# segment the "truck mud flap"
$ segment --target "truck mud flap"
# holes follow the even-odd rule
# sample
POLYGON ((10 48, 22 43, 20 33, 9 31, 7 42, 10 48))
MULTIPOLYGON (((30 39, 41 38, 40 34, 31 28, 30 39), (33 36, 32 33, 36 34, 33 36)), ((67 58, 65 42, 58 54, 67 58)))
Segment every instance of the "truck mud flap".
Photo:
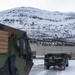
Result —
POLYGON ((34 64, 33 65, 33 61, 32 57, 31 59, 32 55, 31 53, 28 54, 23 56, 23 57, 26 62, 25 71, 26 75, 28 75, 31 69, 34 64))
POLYGON ((32 60, 28 60, 30 61, 26 61, 26 64, 25 69, 26 75, 28 75, 33 65, 33 64, 32 60))

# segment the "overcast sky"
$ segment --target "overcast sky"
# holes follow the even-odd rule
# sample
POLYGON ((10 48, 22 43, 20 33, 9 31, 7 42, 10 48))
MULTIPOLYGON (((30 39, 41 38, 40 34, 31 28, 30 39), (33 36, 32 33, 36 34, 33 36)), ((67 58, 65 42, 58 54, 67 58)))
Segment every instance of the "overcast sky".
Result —
POLYGON ((33 7, 38 8, 43 10, 54 11, 68 12, 71 12, 69 11, 74 12, 75 12, 75 0, 0 0, 0 11, 6 10, 18 7, 23 7, 21 6, 26 7, 33 7))

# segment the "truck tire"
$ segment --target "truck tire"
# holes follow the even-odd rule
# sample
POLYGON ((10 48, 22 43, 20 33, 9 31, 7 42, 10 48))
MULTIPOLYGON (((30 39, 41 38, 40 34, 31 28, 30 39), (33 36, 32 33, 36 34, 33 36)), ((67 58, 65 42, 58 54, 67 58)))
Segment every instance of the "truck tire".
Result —
POLYGON ((49 66, 47 65, 44 66, 45 69, 49 69, 49 66))
POLYGON ((66 66, 67 68, 69 65, 68 60, 66 66))
POLYGON ((49 69, 49 66, 46 66, 46 69, 49 69))
POLYGON ((66 66, 67 67, 70 65, 67 63, 66 66))

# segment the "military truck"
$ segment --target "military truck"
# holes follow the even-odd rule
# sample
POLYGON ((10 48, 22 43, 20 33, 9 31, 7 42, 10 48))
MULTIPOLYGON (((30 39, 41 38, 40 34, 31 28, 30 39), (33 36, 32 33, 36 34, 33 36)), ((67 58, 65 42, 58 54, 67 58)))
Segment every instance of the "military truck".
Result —
POLYGON ((70 56, 68 55, 70 54, 62 53, 49 53, 45 55, 44 60, 44 65, 45 69, 49 69, 52 65, 54 68, 57 66, 59 70, 65 70, 65 68, 69 66, 69 64, 68 60, 70 56))
POLYGON ((14 28, 1 24, 0 25, 0 75, 28 75, 33 65, 32 54, 30 46, 28 40, 29 40, 25 31, 24 31, 14 28))

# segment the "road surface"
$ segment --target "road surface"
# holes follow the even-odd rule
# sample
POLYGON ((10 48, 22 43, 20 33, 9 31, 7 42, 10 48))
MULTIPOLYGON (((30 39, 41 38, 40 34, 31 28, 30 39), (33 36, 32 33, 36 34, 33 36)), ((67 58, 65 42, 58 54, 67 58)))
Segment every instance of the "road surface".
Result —
POLYGON ((42 59, 35 59, 33 60, 34 64, 33 68, 32 68, 30 73, 28 74, 31 75, 74 75, 75 73, 75 60, 69 60, 69 67, 66 67, 66 69, 62 71, 60 71, 57 69, 50 68, 49 70, 44 69, 44 60, 42 59))
MULTIPOLYGON (((50 75, 48 74, 53 75, 58 75, 61 71, 54 69, 53 67, 48 70, 44 69, 44 63, 40 63, 39 61, 39 64, 37 59, 35 62, 38 62, 36 63, 34 63, 34 65, 29 75, 50 75)), ((43 60, 40 59, 40 61, 43 61, 43 60)))

